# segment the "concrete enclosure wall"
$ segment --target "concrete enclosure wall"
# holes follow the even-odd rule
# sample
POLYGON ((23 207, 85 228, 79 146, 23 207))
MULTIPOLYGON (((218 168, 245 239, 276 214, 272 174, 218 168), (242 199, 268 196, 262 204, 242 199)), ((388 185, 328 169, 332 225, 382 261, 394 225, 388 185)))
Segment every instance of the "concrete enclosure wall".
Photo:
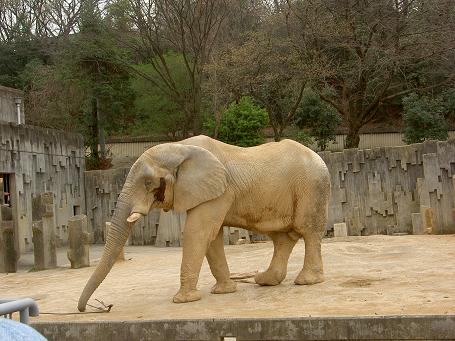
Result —
MULTIPOLYGON (((448 233, 455 233, 454 173, 455 169, 455 139, 447 142, 430 141, 421 144, 393 147, 384 147, 364 150, 352 149, 341 152, 326 152, 320 153, 327 165, 331 174, 332 192, 327 229, 327 234, 332 235, 334 223, 346 223, 349 235, 360 235, 406 233, 412 234, 429 233, 439 234, 448 233)), ((102 242, 104 222, 109 220, 115 207, 116 198, 120 192, 128 172, 128 168, 106 171, 86 172, 87 196, 87 211, 96 242, 102 242)), ((151 215, 136 226, 129 243, 136 245, 153 244, 156 239, 167 245, 179 245, 181 227, 157 226, 159 213, 155 210, 151 215)), ((175 222, 180 220, 170 219, 175 222)))
POLYGON ((31 126, 8 123, 0 123, 0 174, 8 174, 11 182, 12 213, 15 223, 16 238, 21 252, 32 250, 32 199, 44 192, 54 192, 56 234, 58 243, 67 243, 67 221, 73 215, 85 212, 84 174, 85 168, 85 151, 82 137, 79 135, 31 126))
POLYGON ((454 204, 455 139, 444 142, 429 141, 424 143, 395 147, 386 147, 362 150, 352 149, 334 153, 326 152, 320 154, 325 161, 331 173, 332 189, 328 229, 332 229, 334 223, 346 222, 349 235, 359 235, 403 233, 427 233, 440 234, 455 233, 454 204))

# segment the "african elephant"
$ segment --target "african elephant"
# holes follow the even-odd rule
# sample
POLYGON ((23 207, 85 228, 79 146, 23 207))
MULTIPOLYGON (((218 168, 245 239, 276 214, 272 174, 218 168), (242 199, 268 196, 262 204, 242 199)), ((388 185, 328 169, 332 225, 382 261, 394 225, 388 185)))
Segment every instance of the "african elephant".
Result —
POLYGON ((180 288, 172 301, 179 303, 199 300, 201 296, 196 287, 204 256, 207 260, 216 281, 211 293, 230 293, 236 291, 236 284, 231 280, 223 246, 223 225, 241 227, 270 236, 274 246, 274 252, 269 269, 255 276, 256 283, 263 285, 276 285, 282 282, 286 275, 289 256, 298 239, 303 237, 305 244, 304 267, 295 280, 295 284, 313 284, 323 281, 323 267, 321 255, 321 240, 325 230, 330 192, 330 179, 328 170, 322 159, 310 149, 292 140, 285 140, 248 148, 229 145, 205 136, 197 136, 175 143, 166 143, 155 146, 144 152, 132 166, 119 197, 101 260, 86 285, 79 299, 78 310, 84 311, 88 300, 110 271, 135 222, 142 216, 147 215, 152 208, 182 212, 187 211, 187 218, 183 233, 183 254, 181 267, 180 288))

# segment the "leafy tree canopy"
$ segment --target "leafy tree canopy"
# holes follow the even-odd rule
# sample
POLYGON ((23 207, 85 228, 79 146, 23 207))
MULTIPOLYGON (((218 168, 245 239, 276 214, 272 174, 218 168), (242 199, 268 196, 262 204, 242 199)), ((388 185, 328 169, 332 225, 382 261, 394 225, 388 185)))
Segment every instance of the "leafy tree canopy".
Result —
POLYGON ((319 149, 324 150, 326 149, 330 141, 334 141, 336 136, 336 130, 341 123, 342 119, 334 108, 321 100, 318 94, 310 89, 306 89, 304 92, 301 103, 295 115, 295 124, 301 129, 308 128, 310 136, 312 136, 316 142, 319 149))
POLYGON ((444 105, 441 97, 432 98, 427 96, 419 96, 413 93, 403 98, 404 111, 403 118, 405 127, 404 134, 404 141, 409 144, 422 142, 427 139, 444 140, 448 139, 448 124, 443 115, 447 112, 447 108, 444 105))
MULTIPOLYGON (((252 98, 246 96, 241 98, 238 102, 232 102, 225 111, 221 119, 218 139, 224 142, 244 147, 254 146, 264 142, 264 138, 261 131, 268 125, 268 115, 266 111, 254 103, 252 98)), ((213 120, 209 120, 207 124, 208 130, 213 130, 214 124, 213 120)))
POLYGON ((125 51, 119 50, 113 42, 107 22, 101 17, 96 8, 91 8, 88 3, 83 9, 81 21, 80 32, 64 42, 53 56, 49 64, 45 64, 37 58, 28 63, 22 72, 20 78, 27 90, 26 107, 29 123, 82 133, 91 156, 88 161, 88 168, 97 166, 105 155, 98 155, 98 145, 104 154, 104 134, 124 133, 134 117, 134 99, 135 95, 131 88, 130 75, 127 66, 122 62, 125 51))
MULTIPOLYGON (((185 115, 180 106, 174 101, 163 93, 161 89, 153 83, 137 75, 133 78, 132 87, 137 96, 134 104, 136 111, 136 120, 130 132, 133 135, 168 135, 171 139, 176 140, 184 137, 182 133, 184 129, 185 115)), ((186 72, 183 58, 180 54, 169 52, 164 57, 174 80, 176 87, 183 92, 189 82, 186 72)), ((149 64, 136 65, 135 68, 139 73, 149 75, 146 77, 156 77, 156 70, 149 64)))

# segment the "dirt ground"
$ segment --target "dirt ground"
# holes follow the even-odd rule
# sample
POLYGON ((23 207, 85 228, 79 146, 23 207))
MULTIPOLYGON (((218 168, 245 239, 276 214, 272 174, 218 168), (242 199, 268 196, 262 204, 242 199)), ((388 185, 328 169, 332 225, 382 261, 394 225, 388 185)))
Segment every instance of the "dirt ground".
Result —
MULTIPOLYGON (((42 314, 32 320, 117 320, 245 317, 281 317, 428 314, 455 314, 455 235, 440 236, 374 236, 324 239, 323 252, 326 282, 311 286, 297 286, 292 283, 302 266, 304 254, 303 240, 298 243, 290 259, 288 275, 283 284, 273 287, 262 287, 249 283, 238 283, 238 292, 219 296, 210 294, 210 288, 215 282, 205 261, 198 284, 203 296, 201 301, 183 304, 172 304, 172 298, 179 288, 180 248, 126 247, 127 261, 117 263, 111 272, 92 297, 88 303, 99 306, 95 299, 114 305, 110 313, 77 314, 77 300, 94 267, 73 270, 67 265, 56 269, 37 272, 25 272, 30 256, 23 257, 21 272, 13 274, 0 274, 0 297, 30 297, 37 300, 42 314), (63 315, 50 315, 45 313, 58 313, 63 315)), ((226 252, 231 272, 240 273, 266 269, 273 252, 272 244, 268 242, 226 247, 226 252)), ((95 245, 92 257, 94 264, 102 249, 95 245)), ((69 263, 64 261, 64 250, 60 250, 59 264, 69 263)))

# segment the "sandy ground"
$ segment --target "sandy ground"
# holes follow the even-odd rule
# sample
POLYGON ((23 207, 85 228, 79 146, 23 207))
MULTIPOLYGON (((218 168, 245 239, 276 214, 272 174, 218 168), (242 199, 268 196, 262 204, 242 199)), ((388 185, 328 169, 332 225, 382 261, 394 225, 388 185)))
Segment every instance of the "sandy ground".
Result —
MULTIPOLYGON (((350 316, 357 315, 436 314, 455 314, 455 235, 442 236, 386 236, 352 237, 344 239, 325 239, 323 245, 326 282, 311 286, 297 286, 292 283, 303 265, 304 245, 302 241, 296 246, 290 260, 288 275, 283 284, 273 287, 263 287, 248 283, 239 283, 237 293, 222 295, 210 295, 210 288, 215 282, 205 261, 198 283, 204 297, 201 301, 183 304, 175 304, 170 301, 179 288, 180 248, 126 247, 128 261, 118 262, 88 303, 98 305, 95 298, 114 305, 110 313, 55 315, 43 314, 33 320, 121 320, 191 318, 254 317, 350 316)), ((32 258, 28 255, 22 259, 21 272, 13 274, 0 274, 0 297, 31 297, 37 300, 42 313, 76 313, 77 300, 94 267, 73 270, 63 266, 56 269, 37 272, 24 272, 32 258)), ((266 269, 273 252, 272 243, 263 243, 225 247, 231 272, 247 272, 266 269)), ((98 258, 102 249, 98 246, 93 248, 92 260, 98 258)), ((59 254, 59 264, 65 264, 64 249, 59 254)))

